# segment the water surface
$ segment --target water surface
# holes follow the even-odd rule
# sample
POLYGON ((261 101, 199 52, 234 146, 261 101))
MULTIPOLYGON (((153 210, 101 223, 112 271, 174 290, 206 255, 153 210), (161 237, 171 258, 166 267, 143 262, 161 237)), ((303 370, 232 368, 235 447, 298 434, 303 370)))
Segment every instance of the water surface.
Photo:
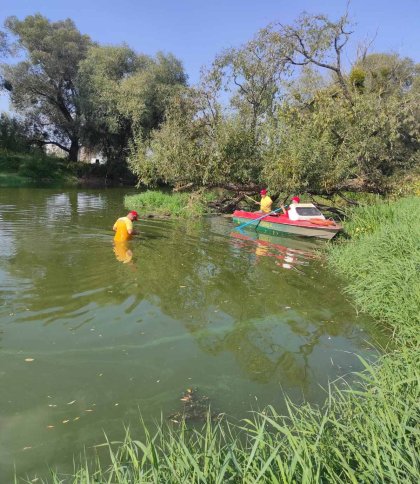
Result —
POLYGON ((138 422, 139 411, 148 423, 183 409, 180 399, 186 388, 195 388, 208 398, 214 411, 243 418, 250 409, 272 404, 282 412, 285 392, 295 401, 323 402, 327 383, 361 368, 355 354, 369 355, 368 343, 376 336, 372 323, 364 315, 358 315, 340 291, 341 284, 313 252, 324 243, 235 232, 228 218, 212 217, 204 220, 175 222, 143 218, 136 226, 142 234, 126 246, 113 247, 111 227, 118 216, 124 215, 123 198, 128 190, 66 190, 25 188, 0 190, 0 448, 0 482, 9 482, 16 466, 17 474, 33 477, 44 470, 46 463, 64 470, 71 468, 72 456, 95 443, 104 442, 103 431, 113 438, 121 437, 123 424, 138 422))

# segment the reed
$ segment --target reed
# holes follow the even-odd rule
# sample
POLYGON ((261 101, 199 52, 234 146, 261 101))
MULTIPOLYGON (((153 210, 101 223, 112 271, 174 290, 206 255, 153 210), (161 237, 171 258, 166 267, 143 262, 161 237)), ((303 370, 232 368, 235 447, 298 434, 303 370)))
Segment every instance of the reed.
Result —
POLYGON ((415 339, 410 342, 418 344, 420 316, 420 280, 419 276, 420 260, 420 198, 408 198, 393 202, 387 202, 371 206, 360 207, 349 214, 349 221, 345 223, 345 229, 353 239, 340 244, 331 244, 329 250, 329 260, 332 266, 348 280, 346 292, 350 294, 361 310, 369 313, 380 321, 390 325, 396 335, 415 339))

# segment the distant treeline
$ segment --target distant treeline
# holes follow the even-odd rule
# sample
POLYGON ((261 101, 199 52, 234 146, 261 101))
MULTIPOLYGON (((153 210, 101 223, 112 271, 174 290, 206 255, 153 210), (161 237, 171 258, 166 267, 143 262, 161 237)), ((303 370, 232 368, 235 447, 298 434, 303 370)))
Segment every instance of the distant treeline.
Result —
POLYGON ((197 86, 188 86, 182 62, 170 54, 159 53, 153 57, 137 53, 126 45, 100 45, 78 31, 72 20, 52 22, 37 13, 22 20, 10 16, 5 23, 6 30, 0 37, 0 53, 6 61, 11 53, 19 51, 24 60, 2 65, 2 86, 10 95, 17 118, 1 117, 2 146, 37 146, 54 145, 65 151, 72 162, 77 160, 81 147, 92 153, 100 153, 107 160, 108 172, 130 170, 137 175, 139 184, 150 186, 163 183, 176 188, 227 187, 239 190, 266 185, 274 192, 332 194, 351 189, 386 194, 403 177, 416 172, 419 165, 419 123, 420 65, 396 54, 361 51, 348 72, 343 68, 343 58, 348 57, 346 46, 351 35, 346 14, 335 22, 322 15, 302 14, 293 25, 270 24, 242 47, 224 50, 204 72, 197 86))

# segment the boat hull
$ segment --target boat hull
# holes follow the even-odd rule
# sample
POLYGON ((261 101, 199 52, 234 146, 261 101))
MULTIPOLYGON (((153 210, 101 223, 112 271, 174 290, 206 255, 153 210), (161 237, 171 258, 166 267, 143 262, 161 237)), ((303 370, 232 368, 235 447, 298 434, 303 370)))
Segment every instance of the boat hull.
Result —
POLYGON ((331 239, 343 228, 337 224, 326 226, 315 225, 308 221, 291 221, 288 217, 283 215, 277 216, 268 216, 260 220, 256 220, 261 217, 261 213, 240 211, 235 211, 233 215, 233 221, 238 225, 252 222, 244 228, 259 231, 257 232, 273 235, 287 234, 308 237, 312 237, 326 239, 331 239), (256 222, 252 223, 253 219, 256 222))

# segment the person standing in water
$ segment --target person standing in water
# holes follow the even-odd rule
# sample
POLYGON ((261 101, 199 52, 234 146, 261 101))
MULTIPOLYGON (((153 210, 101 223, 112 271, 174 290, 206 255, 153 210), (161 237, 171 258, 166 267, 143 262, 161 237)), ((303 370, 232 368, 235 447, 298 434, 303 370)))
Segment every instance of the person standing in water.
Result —
POLYGON ((137 234, 133 227, 133 221, 138 221, 138 213, 135 211, 130 211, 127 216, 118 218, 113 227, 114 233, 115 231, 114 242, 124 242, 131 239, 133 235, 137 234))

